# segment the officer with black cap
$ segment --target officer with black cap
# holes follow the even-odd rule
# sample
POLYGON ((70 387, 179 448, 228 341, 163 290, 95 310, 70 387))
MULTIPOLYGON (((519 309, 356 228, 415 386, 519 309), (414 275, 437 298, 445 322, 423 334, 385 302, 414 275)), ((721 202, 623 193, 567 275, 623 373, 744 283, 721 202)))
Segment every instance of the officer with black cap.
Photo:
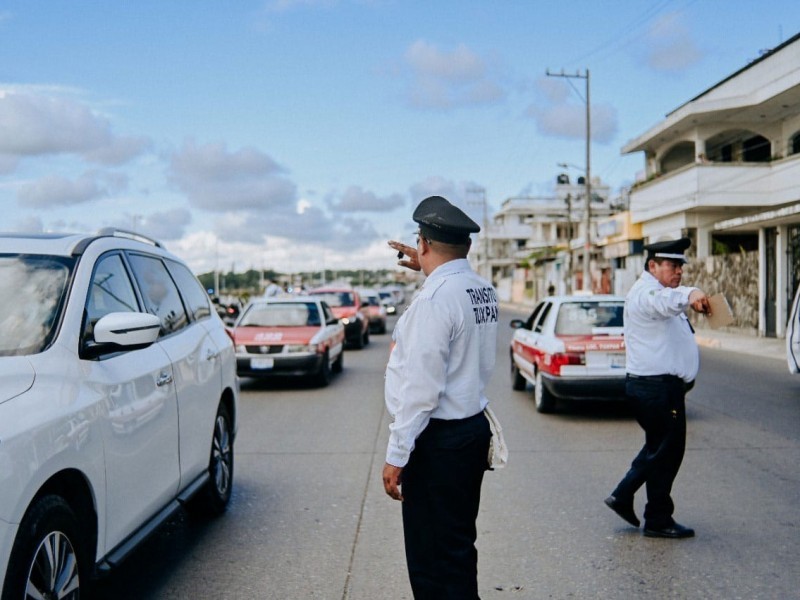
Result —
POLYGON ((407 564, 414 598, 471 600, 478 598, 477 579, 476 521, 491 435, 490 425, 484 412, 488 402, 485 391, 495 362, 498 309, 495 288, 472 270, 466 257, 470 247, 470 235, 481 228, 461 210, 442 197, 434 195, 420 202, 412 217, 419 225, 417 248, 392 241, 388 245, 409 258, 398 263, 427 274, 425 282, 394 328, 392 349, 386 371, 385 401, 392 420, 383 476, 384 487, 389 496, 401 501, 407 564))
POLYGON ((624 333, 626 348, 626 396, 634 408, 637 420, 645 432, 645 444, 633 461, 630 469, 605 503, 627 522, 637 527, 641 524, 634 511, 634 493, 646 483, 647 501, 644 513, 644 535, 649 537, 685 538, 694 536, 694 530, 679 524, 673 518, 674 506, 670 493, 684 455, 686 434, 685 393, 692 387, 699 368, 699 354, 692 327, 685 312, 689 306, 698 313, 711 314, 706 293, 697 288, 681 286, 682 268, 686 261, 685 253, 692 242, 687 238, 647 244, 645 270, 627 295, 624 313, 624 333))

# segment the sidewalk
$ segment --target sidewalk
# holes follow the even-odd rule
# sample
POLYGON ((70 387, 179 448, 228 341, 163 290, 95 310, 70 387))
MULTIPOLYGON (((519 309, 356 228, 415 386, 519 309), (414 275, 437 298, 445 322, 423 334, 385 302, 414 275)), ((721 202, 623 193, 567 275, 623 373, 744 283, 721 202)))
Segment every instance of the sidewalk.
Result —
POLYGON ((786 362, 786 340, 782 338, 774 338, 760 337, 743 332, 703 329, 697 329, 696 334, 696 342, 701 346, 752 355, 773 358, 786 362))

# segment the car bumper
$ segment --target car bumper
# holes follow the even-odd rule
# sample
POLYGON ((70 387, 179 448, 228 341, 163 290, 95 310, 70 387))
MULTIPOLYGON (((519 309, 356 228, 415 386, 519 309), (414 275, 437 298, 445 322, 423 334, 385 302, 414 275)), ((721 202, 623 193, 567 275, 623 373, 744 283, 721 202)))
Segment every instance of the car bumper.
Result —
POLYGON ((257 378, 275 376, 302 375, 317 372, 322 364, 323 355, 317 354, 303 354, 298 356, 286 355, 248 356, 237 356, 237 372, 238 376, 257 378), (262 359, 269 358, 273 359, 272 366, 261 368, 253 366, 253 359, 262 359))
POLYGON ((553 376, 542 372, 542 382, 549 393, 560 399, 583 400, 621 400, 625 398, 625 372, 619 375, 607 376, 597 376, 573 377, 553 376))

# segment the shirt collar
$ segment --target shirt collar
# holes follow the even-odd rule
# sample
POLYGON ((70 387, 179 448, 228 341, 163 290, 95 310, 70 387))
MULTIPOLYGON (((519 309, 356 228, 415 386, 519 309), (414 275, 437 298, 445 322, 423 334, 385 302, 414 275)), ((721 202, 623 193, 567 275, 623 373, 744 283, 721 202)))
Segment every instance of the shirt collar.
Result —
POLYGON ((460 272, 470 270, 469 260, 465 258, 463 259, 455 259, 439 265, 427 278, 427 280, 435 280, 439 278, 444 277, 460 272))
POLYGON ((659 280, 648 271, 644 271, 642 276, 645 280, 650 282, 651 283, 655 283, 661 287, 665 287, 659 280))

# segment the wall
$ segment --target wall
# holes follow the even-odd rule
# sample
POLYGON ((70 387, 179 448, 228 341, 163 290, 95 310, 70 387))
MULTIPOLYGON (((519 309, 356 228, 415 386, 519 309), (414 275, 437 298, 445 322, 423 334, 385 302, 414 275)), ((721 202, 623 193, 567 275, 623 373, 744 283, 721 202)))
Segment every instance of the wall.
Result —
MULTIPOLYGON (((710 295, 719 292, 723 293, 731 306, 735 320, 731 327, 756 335, 758 330, 758 251, 735 253, 692 260, 684 267, 682 284, 698 287, 710 295)), ((689 311, 693 323, 696 329, 702 329, 705 325, 704 319, 699 317, 695 312, 689 311)))

